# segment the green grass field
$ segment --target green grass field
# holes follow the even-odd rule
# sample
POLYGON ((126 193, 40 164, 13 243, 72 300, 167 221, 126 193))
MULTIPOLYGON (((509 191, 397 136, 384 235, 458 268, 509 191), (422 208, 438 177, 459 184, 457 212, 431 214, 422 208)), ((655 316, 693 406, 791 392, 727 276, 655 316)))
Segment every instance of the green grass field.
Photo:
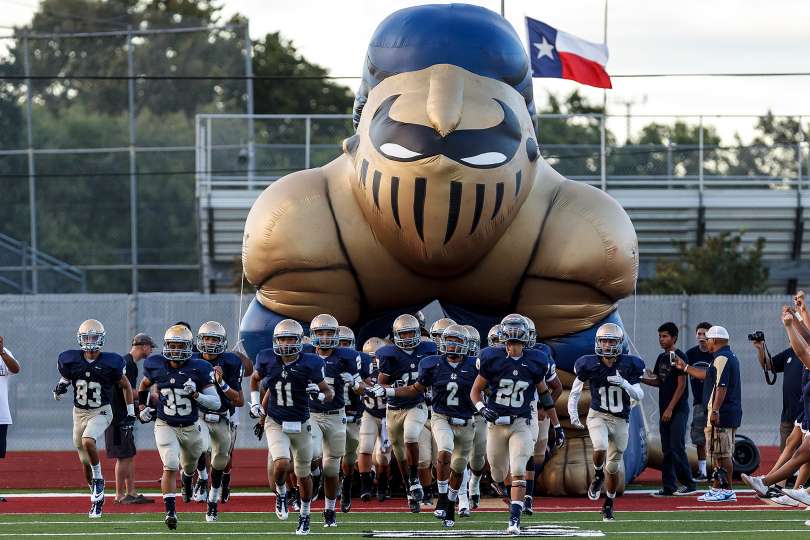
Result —
MULTIPOLYGON (((548 513, 524 518, 522 525, 528 529, 526 535, 534 537, 579 536, 576 532, 600 531, 610 538, 670 539, 675 538, 716 538, 720 536, 732 540, 743 538, 778 539, 810 538, 810 527, 803 525, 810 513, 802 511, 727 511, 690 512, 619 512, 615 523, 603 523, 597 513, 548 513), (559 525, 563 534, 551 535, 550 525, 559 525)), ((150 540, 161 538, 216 538, 270 536, 274 538, 293 538, 298 514, 292 514, 287 522, 279 522, 272 513, 231 513, 223 512, 218 523, 206 523, 202 514, 181 513, 178 531, 168 531, 162 521, 162 514, 106 514, 102 519, 91 521, 83 515, 50 514, 0 515, 0 537, 26 538, 33 537, 55 538, 76 537, 125 538, 135 536, 150 540)), ((313 514, 311 536, 359 538, 369 531, 413 532, 420 537, 440 537, 450 532, 462 538, 461 531, 492 531, 491 534, 480 533, 475 536, 491 538, 505 533, 507 513, 477 513, 471 518, 460 520, 454 529, 443 529, 431 514, 387 513, 357 513, 340 515, 338 528, 323 529, 320 513, 313 514)))

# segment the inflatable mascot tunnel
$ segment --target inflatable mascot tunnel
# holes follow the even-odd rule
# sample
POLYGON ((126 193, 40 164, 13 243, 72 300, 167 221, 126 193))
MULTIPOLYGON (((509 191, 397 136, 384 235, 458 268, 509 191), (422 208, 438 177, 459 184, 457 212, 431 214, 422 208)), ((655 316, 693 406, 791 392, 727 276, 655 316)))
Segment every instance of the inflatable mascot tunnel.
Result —
MULTIPOLYGON (((538 337, 554 349, 559 371, 570 371, 579 355, 593 353, 595 329, 603 322, 620 322, 615 302, 633 292, 639 266, 635 230, 620 204, 600 190, 562 177, 541 158, 533 118, 535 112, 529 59, 516 32, 502 16, 484 8, 462 4, 418 6, 397 11, 381 22, 369 42, 362 81, 354 105, 355 134, 343 143, 343 154, 323 167, 293 173, 271 184, 254 203, 245 225, 242 259, 246 276, 258 291, 243 319, 240 337, 249 356, 271 345, 272 330, 279 319, 294 318, 305 324, 319 313, 330 313, 356 330, 359 339, 388 335, 393 318, 438 300, 450 317, 461 323, 474 325, 482 335, 508 312, 522 313, 535 321, 538 337)), ((584 493, 590 471, 590 443, 585 433, 569 430, 570 442, 546 468, 561 471, 548 493, 584 493)), ((644 433, 637 413, 625 462, 628 480, 644 467, 644 433)), ((566 414, 565 394, 558 405, 561 414, 566 414)))

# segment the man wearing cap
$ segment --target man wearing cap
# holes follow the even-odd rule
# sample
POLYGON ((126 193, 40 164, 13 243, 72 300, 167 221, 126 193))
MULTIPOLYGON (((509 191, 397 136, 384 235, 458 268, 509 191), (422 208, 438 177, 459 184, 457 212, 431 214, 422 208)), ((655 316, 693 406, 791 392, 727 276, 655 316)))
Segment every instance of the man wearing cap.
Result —
POLYGON ((734 446, 736 429, 740 426, 742 418, 740 368, 739 361, 730 348, 728 331, 723 326, 713 326, 706 332, 707 348, 713 357, 713 361, 706 370, 687 365, 682 359, 676 357, 676 367, 683 370, 690 376, 704 380, 703 402, 706 406, 708 419, 705 431, 707 450, 713 465, 712 484, 711 490, 697 499, 701 502, 719 502, 736 501, 736 494, 731 488, 731 480, 733 473, 732 457, 734 446))
MULTIPOLYGON (((111 403, 113 414, 113 420, 105 433, 105 445, 108 458, 116 458, 115 470, 116 486, 115 502, 123 504, 145 504, 154 502, 153 499, 147 498, 140 494, 136 493, 134 482, 134 458, 136 451, 133 429, 133 423, 127 421, 127 412, 122 389, 112 393, 111 403)), ((136 382, 138 375, 138 368, 137 363, 150 355, 155 345, 152 339, 144 333, 139 333, 133 338, 130 352, 123 357, 125 361, 125 374, 132 387, 136 387, 136 382)))

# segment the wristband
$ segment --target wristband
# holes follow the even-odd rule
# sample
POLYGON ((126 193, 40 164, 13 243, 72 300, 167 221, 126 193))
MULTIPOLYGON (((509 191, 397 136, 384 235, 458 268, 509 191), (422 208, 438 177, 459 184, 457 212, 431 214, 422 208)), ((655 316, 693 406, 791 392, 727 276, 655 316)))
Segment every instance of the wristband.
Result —
POLYGON ((130 416, 135 416, 134 404, 131 403, 126 405, 127 411, 127 415, 130 416))
POLYGON ((139 404, 144 406, 145 407, 149 406, 148 405, 149 397, 149 390, 142 390, 138 392, 138 398, 139 404))
POLYGON ((396 389, 392 387, 386 387, 385 390, 386 397, 392 398, 396 397, 396 389))
POLYGON ((561 426, 561 424, 557 423, 559 424, 554 425, 553 428, 556 429, 560 428, 561 426))
POLYGON ((257 390, 253 391, 251 391, 251 403, 255 404, 259 404, 260 402, 260 392, 257 390))
POLYGON ((226 381, 223 379, 222 378, 218 384, 220 388, 223 392, 227 392, 230 388, 226 381))
POLYGON ((540 394, 540 402, 544 410, 549 410, 554 408, 554 401, 551 396, 548 390, 540 394))
POLYGON ((485 406, 483 402, 480 401, 475 404, 475 406, 477 411, 480 412, 483 408, 484 410, 485 406))

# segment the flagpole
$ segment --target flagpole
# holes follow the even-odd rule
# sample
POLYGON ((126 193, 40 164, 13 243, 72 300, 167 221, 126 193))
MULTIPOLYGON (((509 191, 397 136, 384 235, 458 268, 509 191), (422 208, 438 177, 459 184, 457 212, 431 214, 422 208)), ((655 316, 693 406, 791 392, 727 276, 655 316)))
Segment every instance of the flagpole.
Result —
POLYGON ((505 17, 505 0, 501 0, 501 16, 504 17, 505 17))
MULTIPOLYGON (((600 158, 601 180, 601 189, 606 192, 607 186, 606 157, 606 144, 607 94, 607 89, 603 89, 603 111, 600 126, 600 158)), ((603 43, 607 48, 608 9, 608 0, 605 0, 604 5, 603 30, 603 43)))

